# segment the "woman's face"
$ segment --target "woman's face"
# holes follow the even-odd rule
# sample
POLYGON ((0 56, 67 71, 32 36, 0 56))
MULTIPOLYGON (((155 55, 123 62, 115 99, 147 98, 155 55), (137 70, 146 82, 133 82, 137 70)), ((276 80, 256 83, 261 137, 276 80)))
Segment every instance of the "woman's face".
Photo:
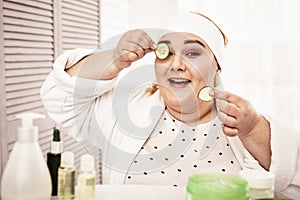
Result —
POLYGON ((170 49, 170 54, 166 59, 162 60, 156 58, 155 63, 155 70, 160 92, 164 100, 167 107, 182 113, 183 112, 193 112, 201 106, 199 105, 206 104, 197 98, 198 93, 201 88, 207 85, 214 86, 214 81, 218 67, 217 68, 217 63, 212 53, 204 41, 200 38, 192 34, 184 33, 170 33, 163 36, 159 41, 159 43, 163 42, 167 43, 170 49))

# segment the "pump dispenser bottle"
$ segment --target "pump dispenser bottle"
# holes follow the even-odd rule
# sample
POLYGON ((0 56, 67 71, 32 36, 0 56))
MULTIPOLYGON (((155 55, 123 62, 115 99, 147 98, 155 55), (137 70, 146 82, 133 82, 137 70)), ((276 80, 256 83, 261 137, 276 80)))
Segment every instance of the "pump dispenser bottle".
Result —
POLYGON ((55 128, 54 127, 53 134, 53 139, 51 142, 51 151, 47 153, 47 165, 49 169, 51 177, 52 185, 52 196, 57 196, 58 173, 58 169, 60 166, 61 158, 61 154, 63 150, 62 142, 60 138, 60 133, 59 129, 55 128))
POLYGON ((58 170, 58 200, 71 200, 75 199, 75 171, 74 160, 74 156, 73 152, 67 151, 63 153, 62 152, 61 160, 61 164, 58 170))
POLYGON ((50 174, 48 169, 42 152, 38 142, 38 127, 32 125, 33 119, 40 118, 44 118, 44 115, 33 113, 23 113, 16 116, 18 118, 22 120, 22 125, 18 129, 17 140, 14 146, 6 166, 3 173, 1 185, 1 200, 51 200, 51 183, 50 174))
POLYGON ((77 199, 80 200, 94 200, 95 198, 95 190, 96 180, 94 164, 94 159, 91 155, 87 154, 81 156, 81 162, 80 173, 78 177, 78 182, 77 199))

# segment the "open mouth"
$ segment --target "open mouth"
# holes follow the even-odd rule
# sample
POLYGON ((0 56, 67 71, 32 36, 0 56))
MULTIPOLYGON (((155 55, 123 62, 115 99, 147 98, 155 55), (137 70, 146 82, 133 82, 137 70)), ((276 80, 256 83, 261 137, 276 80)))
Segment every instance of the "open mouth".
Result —
POLYGON ((179 85, 183 86, 188 84, 192 82, 191 81, 187 79, 181 78, 169 78, 168 81, 173 85, 179 85))

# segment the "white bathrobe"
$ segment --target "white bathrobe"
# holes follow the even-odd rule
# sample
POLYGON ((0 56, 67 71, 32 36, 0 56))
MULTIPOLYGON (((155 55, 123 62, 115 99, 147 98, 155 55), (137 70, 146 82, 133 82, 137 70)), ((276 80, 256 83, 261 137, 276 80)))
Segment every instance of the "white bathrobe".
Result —
MULTIPOLYGON (((117 78, 110 80, 101 81, 84 79, 77 77, 70 77, 64 70, 72 66, 85 56, 92 53, 94 50, 82 49, 76 49, 64 53, 54 63, 54 69, 49 75, 45 81, 41 89, 41 97, 44 105, 50 117, 72 136, 78 140, 84 141, 101 148, 102 152, 103 165, 103 183, 108 184, 123 184, 128 170, 135 157, 153 130, 157 122, 161 116, 165 108, 163 101, 158 91, 151 95, 147 91, 148 86, 146 85, 135 90, 133 95, 127 96, 133 92, 129 87, 118 87, 118 92, 114 92, 117 78), (143 134, 140 138, 135 133, 134 137, 128 133, 133 126, 137 131, 142 130, 143 134), (124 102, 118 101, 124 98, 124 102)), ((265 115, 271 126, 271 139, 272 161, 270 170, 275 176, 275 193, 277 197, 293 199, 300 199, 300 133, 295 131, 275 118, 265 115)), ((263 169, 243 146, 237 137, 228 137, 229 142, 238 161, 243 169, 251 168, 263 169)))

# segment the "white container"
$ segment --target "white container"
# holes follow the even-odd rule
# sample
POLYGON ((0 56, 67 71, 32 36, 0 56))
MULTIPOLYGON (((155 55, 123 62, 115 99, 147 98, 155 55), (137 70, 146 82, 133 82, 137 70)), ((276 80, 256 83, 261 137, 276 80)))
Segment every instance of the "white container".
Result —
POLYGON ((239 174, 240 176, 248 181, 250 198, 252 200, 264 198, 273 198, 274 196, 274 175, 271 173, 266 171, 260 170, 252 170, 246 169, 248 170, 241 170, 239 174))
POLYGON ((51 188, 52 190, 50 174, 48 169, 42 152, 38 143, 38 127, 33 126, 32 123, 33 119, 40 118, 44 118, 44 115, 37 114, 33 113, 25 113, 15 116, 22 120, 22 126, 18 128, 17 140, 14 146, 6 166, 3 173, 1 185, 1 200, 51 200, 51 188))
POLYGON ((81 156, 81 164, 80 173, 78 177, 77 199, 78 200, 94 200, 95 198, 95 192, 96 178, 94 164, 94 159, 91 155, 87 154, 81 156))

